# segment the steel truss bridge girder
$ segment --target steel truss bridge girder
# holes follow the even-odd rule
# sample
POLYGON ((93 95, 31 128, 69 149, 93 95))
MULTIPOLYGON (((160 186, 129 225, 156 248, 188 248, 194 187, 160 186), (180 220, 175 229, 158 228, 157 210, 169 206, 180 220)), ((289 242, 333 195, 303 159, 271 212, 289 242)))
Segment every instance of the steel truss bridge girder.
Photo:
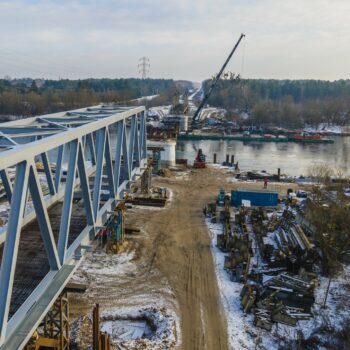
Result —
POLYGON ((132 180, 140 174, 147 161, 146 128, 144 107, 122 107, 110 105, 93 107, 0 124, 0 138, 6 145, 6 150, 0 151, 0 177, 10 203, 9 221, 6 228, 0 231, 0 244, 4 244, 0 272, 0 350, 19 348, 23 348, 33 332, 39 324, 82 260, 84 251, 97 233, 96 228, 106 221, 108 212, 114 209, 116 202, 132 180), (9 319, 9 312, 18 252, 19 241, 22 227, 36 218, 38 223, 50 269, 48 273, 25 301, 9 319), (69 247, 68 240, 74 190, 80 185, 87 222, 87 225, 69 247), (57 243, 55 242, 48 212, 48 208, 63 198, 63 204, 57 243), (41 159, 49 193, 44 196, 37 169, 37 159, 41 159), (48 153, 57 149, 56 169, 53 175, 48 153), (111 146, 111 129, 116 127, 116 146, 113 154, 111 146), (68 156, 66 179, 62 181, 64 153, 68 156), (108 200, 101 201, 102 179, 104 187, 108 188, 108 200), (29 192, 34 209, 25 210, 29 192), (9 169, 16 170, 15 181, 10 180, 9 169), (91 163, 85 160, 86 149, 91 153, 91 163), (92 191, 89 185, 90 175, 95 176, 92 191), (19 141, 24 134, 27 138, 27 142, 19 141), (70 118, 74 119, 74 123, 70 123, 70 118))

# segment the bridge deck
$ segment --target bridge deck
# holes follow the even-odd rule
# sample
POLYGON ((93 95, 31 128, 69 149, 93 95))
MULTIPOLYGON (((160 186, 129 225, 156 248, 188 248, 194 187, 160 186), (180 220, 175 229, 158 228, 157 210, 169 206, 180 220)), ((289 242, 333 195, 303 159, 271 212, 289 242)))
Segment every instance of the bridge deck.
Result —
MULTIPOLYGON (((14 314, 41 281, 49 271, 49 266, 40 232, 40 230, 37 219, 23 227, 21 234, 14 283, 13 292, 11 302, 9 319, 14 314)), ((73 242, 86 225, 86 217, 82 201, 73 204, 71 223, 68 246, 73 242)), ((49 209, 49 215, 55 240, 57 245, 62 207, 62 202, 57 203, 49 209)), ((0 247, 0 262, 2 257, 3 244, 0 247)))

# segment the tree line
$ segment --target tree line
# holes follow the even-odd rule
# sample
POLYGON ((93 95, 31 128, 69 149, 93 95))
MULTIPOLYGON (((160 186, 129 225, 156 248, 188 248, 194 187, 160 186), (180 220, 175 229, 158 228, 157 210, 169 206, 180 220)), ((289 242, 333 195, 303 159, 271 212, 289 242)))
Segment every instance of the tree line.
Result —
POLYGON ((130 100, 143 96, 157 94, 162 94, 175 89, 175 84, 173 80, 169 79, 110 79, 62 80, 50 80, 40 81, 40 85, 33 79, 26 78, 14 80, 0 80, 0 115, 4 120, 6 116, 13 115, 20 117, 24 117, 56 112, 89 106, 103 102, 115 102, 123 104, 130 103, 130 100))
MULTIPOLYGON (((227 109, 230 116, 236 116, 242 112, 248 113, 250 117, 247 122, 258 126, 271 125, 285 127, 301 127, 307 124, 313 126, 323 123, 331 125, 347 125, 350 121, 350 80, 339 80, 334 82, 317 80, 275 80, 253 79, 242 79, 229 72, 219 82, 208 101, 210 105, 227 109)), ((208 90, 211 80, 207 80, 203 83, 204 91, 208 90)))

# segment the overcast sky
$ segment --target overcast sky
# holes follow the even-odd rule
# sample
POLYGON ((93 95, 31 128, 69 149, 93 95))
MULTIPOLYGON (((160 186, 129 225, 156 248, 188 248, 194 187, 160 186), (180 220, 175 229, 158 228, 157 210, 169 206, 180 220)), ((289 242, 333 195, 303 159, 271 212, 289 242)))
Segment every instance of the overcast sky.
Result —
POLYGON ((329 79, 350 78, 350 0, 129 0, 43 1, 39 0, 15 1, 0 1, 0 76, 22 77, 71 78, 104 77, 139 77, 137 66, 139 57, 149 56, 151 62, 150 77, 184 79, 200 81, 215 74, 220 68, 242 31, 247 36, 227 69, 245 77, 258 78, 304 78, 329 79))

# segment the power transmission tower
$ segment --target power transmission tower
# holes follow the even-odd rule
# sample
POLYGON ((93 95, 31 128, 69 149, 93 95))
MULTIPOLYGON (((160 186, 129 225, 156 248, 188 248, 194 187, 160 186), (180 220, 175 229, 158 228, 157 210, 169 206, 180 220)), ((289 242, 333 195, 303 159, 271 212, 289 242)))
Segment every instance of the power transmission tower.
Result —
POLYGON ((146 79, 149 72, 150 66, 150 61, 148 57, 144 56, 139 59, 139 61, 138 68, 141 75, 142 79, 146 79))

